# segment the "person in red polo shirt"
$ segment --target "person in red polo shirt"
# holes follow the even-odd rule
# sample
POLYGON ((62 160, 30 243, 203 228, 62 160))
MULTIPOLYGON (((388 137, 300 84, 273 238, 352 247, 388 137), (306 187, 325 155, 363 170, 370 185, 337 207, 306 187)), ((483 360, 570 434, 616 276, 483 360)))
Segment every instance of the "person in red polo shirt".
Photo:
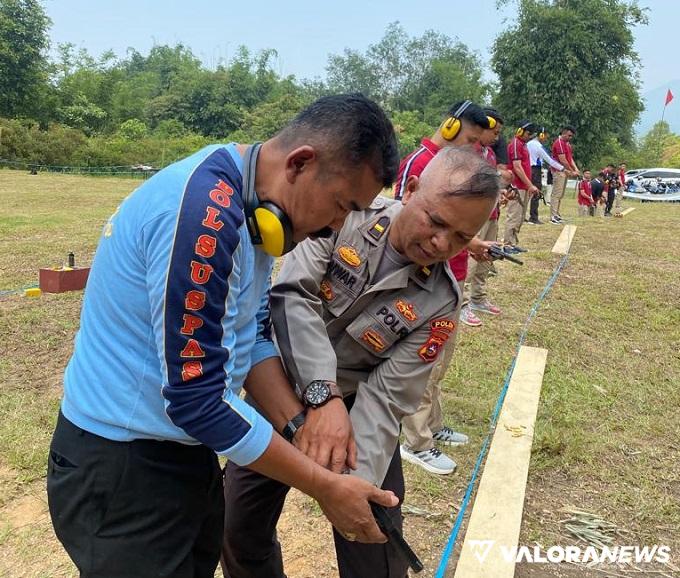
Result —
MULTIPOLYGON (((476 318, 481 326, 482 321, 477 318, 476 313, 480 312, 492 315, 501 315, 501 309, 489 300, 487 289, 487 279, 492 265, 491 261, 473 259, 468 259, 468 272, 465 282, 463 301, 463 306, 461 310, 460 319, 468 324, 476 318)), ((496 127, 484 130, 480 139, 481 156, 494 168, 498 168, 497 158, 492 147, 498 141, 504 122, 498 111, 492 108, 484 108, 485 114, 496 120, 496 127)), ((500 214, 500 208, 498 203, 477 236, 481 239, 493 243, 497 243, 498 229, 498 221, 500 214)))
MULTIPOLYGON (((422 467, 431 473, 446 474, 453 472, 456 467, 455 461, 435 447, 435 441, 445 445, 459 445, 467 443, 468 437, 444 426, 440 399, 441 391, 439 383, 445 373, 455 348, 455 334, 436 361, 421 404, 416 413, 402 420, 405 442, 401 447, 402 458, 422 467)), ((478 105, 466 100, 455 104, 450 109, 443 123, 431 138, 423 138, 420 147, 401 161, 394 190, 395 199, 400 199, 410 177, 419 176, 438 151, 445 147, 473 145, 479 142, 482 133, 492 122, 478 105)), ((461 290, 467 274, 468 250, 463 250, 448 262, 461 290)), ((473 255, 481 259, 488 258, 488 248, 491 244, 474 237, 468 248, 473 255)))
POLYGON ((562 172, 552 171, 553 177, 553 186, 550 203, 551 207, 551 224, 563 224, 564 220, 560 214, 560 205, 566 189, 568 174, 570 172, 574 175, 580 175, 580 171, 573 158, 571 141, 575 134, 575 129, 570 126, 565 126, 562 130, 560 136, 553 142, 552 149, 552 158, 564 166, 566 170, 562 172))
POLYGON ((516 189, 515 193, 508 198, 507 209, 507 214, 504 233, 504 243, 509 246, 506 250, 512 252, 525 252, 526 250, 518 246, 518 236, 525 218, 527 207, 531 197, 539 192, 537 188, 531 181, 531 165, 529 152, 526 143, 536 135, 537 128, 532 122, 525 120, 520 122, 514 137, 508 145, 508 158, 513 177, 512 186, 516 189))
POLYGON ((578 193, 578 212, 579 216, 588 216, 590 213, 590 208, 595 206, 595 202, 592 194, 591 177, 591 173, 588 169, 583 172, 584 179, 579 182, 578 193))

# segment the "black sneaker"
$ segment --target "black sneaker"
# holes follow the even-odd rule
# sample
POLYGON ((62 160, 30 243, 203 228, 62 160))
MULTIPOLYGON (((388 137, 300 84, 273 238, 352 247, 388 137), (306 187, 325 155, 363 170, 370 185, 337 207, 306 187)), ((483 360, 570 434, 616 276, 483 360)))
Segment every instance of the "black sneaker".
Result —
POLYGON ((527 253, 528 251, 528 250, 522 247, 514 245, 516 246, 513 247, 516 253, 527 253))
POLYGON ((555 217, 551 217, 550 222, 552 224, 557 225, 561 225, 562 223, 559 218, 555 217))
POLYGON ((536 225, 542 225, 545 223, 539 219, 535 219, 537 220, 531 220, 530 223, 536 225))

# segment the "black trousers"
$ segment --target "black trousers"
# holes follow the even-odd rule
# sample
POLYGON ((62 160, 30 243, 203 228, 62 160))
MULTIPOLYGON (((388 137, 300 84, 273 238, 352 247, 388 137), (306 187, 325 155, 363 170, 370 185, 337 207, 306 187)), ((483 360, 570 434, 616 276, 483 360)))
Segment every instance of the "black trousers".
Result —
MULTIPOLYGON (((222 564, 225 578, 285 578, 280 546, 276 536, 276 525, 279 519, 289 487, 281 483, 229 462, 225 470, 225 495, 226 513, 222 564)), ((382 544, 365 544, 347 541, 334 528, 333 533, 340 578, 406 578, 408 565, 390 543, 382 544)), ((397 445, 387 472, 382 488, 392 490, 402 503, 404 495, 404 481, 400 453, 397 445)), ((401 531, 402 519, 400 506, 389 510, 394 523, 401 531)))
MULTIPOLYGON (((532 195, 530 203, 529 220, 534 222, 539 220, 538 212, 540 199, 538 195, 532 195)), ((541 166, 532 166, 531 171, 531 181, 533 185, 537 187, 539 191, 542 191, 542 181, 541 166)))
POLYGON ((607 193, 607 198, 605 208, 605 214, 611 214, 611 210, 616 196, 616 189, 612 190, 610 189, 607 193))
POLYGON ((139 578, 143 577, 212 578, 219 561, 224 510, 221 472, 215 453, 205 446, 190 446, 169 441, 137 440, 130 442, 117 442, 100 437, 77 427, 60 413, 52 441, 48 461, 47 489, 50 513, 56 534, 84 578, 139 578))

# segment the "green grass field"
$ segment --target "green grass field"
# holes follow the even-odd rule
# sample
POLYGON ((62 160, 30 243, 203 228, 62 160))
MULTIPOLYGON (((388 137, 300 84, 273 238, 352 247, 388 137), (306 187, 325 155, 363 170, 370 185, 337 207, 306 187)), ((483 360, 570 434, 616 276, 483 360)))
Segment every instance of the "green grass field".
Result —
MULTIPOLYGON (((672 563, 680 566, 680 358, 680 205, 630 204, 637 209, 623 219, 575 218, 575 202, 569 198, 564 214, 578 226, 569 261, 530 328, 526 344, 549 349, 530 469, 521 544, 564 545, 576 543, 564 528, 565 508, 573 507, 597 513, 623 531, 616 543, 629 545, 668 544, 673 548, 672 563)), ((3 294, 0 304, 0 576, 25 577, 76 576, 75 571, 53 535, 46 511, 44 484, 46 453, 60 398, 61 379, 78 325, 81 292, 32 298, 3 294)), ((463 494, 525 318, 559 260, 549 252, 562 227, 523 227, 522 242, 529 250, 523 268, 500 262, 498 276, 490 280, 491 296, 503 310, 501 318, 486 318, 482 328, 464 328, 445 382, 445 402, 448 424, 470 435, 472 443, 449 453, 459 463, 456 474, 439 478, 407 465, 407 505, 425 510, 429 516, 406 515, 406 535, 428 566, 424 576, 432 576, 463 494)), ((0 292, 37 283, 38 268, 62 264, 71 250, 80 264, 90 263, 103 224, 122 199, 141 183, 133 180, 26 174, 0 169, 0 292)), ((335 575, 329 563, 330 549, 312 538, 328 526, 305 498, 298 498, 288 516, 306 516, 310 519, 287 524, 282 536, 291 578, 335 575)), ((562 576, 545 567, 537 575, 521 567, 518 576, 562 576)), ((598 570, 586 570, 578 576, 604 576, 598 570)))

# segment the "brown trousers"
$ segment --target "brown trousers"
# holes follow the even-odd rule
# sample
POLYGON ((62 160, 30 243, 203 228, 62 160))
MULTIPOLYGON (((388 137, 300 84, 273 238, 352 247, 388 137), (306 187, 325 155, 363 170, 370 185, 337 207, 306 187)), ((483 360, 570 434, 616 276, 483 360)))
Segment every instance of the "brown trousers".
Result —
POLYGON ((446 343, 443 350, 434 362, 431 374, 419 407, 415 413, 402 419, 402 431, 404 435, 404 442, 407 447, 415 451, 422 451, 431 449, 434 445, 433 434, 443 428, 443 417, 441 401, 441 382, 444 378, 454 352, 458 333, 460 309, 460 304, 455 313, 456 328, 446 343))
POLYGON ((520 231, 526 215, 528 195, 526 190, 517 190, 517 196, 508 202, 506 210, 506 218, 504 234, 504 243, 514 245, 518 244, 518 235, 520 231))
MULTIPOLYGON (((465 283, 463 305, 464 307, 468 302, 483 303, 487 298, 487 278, 492 266, 492 261, 477 261, 471 257, 468 260, 468 271, 465 283)), ((481 240, 488 241, 496 241, 498 232, 498 219, 488 220, 479 232, 478 236, 481 240)))
POLYGON ((551 209, 551 218, 559 215, 560 205, 566 190, 567 180, 567 176, 564 171, 553 173, 553 186, 550 203, 551 209))

